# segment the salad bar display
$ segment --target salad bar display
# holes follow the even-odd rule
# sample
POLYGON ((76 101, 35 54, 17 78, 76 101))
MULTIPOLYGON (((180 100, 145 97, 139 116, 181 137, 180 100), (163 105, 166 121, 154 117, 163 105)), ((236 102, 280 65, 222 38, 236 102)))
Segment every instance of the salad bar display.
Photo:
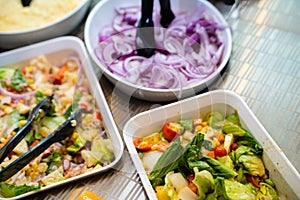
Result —
POLYGON ((225 116, 218 112, 213 112, 209 113, 203 118, 197 118, 165 123, 162 130, 143 138, 135 138, 133 142, 139 154, 146 171, 148 171, 148 176, 159 200, 176 199, 186 200, 217 199, 234 199, 238 200, 263 199, 279 199, 274 184, 269 176, 268 170, 266 169, 262 160, 263 149, 260 143, 253 137, 251 133, 242 127, 240 121, 237 111, 232 114, 225 116))
POLYGON ((63 1, 29 0, 2 0, 0 12, 0 58, 0 200, 40 199, 49 200, 206 200, 300 200, 299 147, 299 73, 297 51, 299 46, 298 5, 294 0, 287 2, 281 0, 270 1, 228 0, 221 1, 191 0, 67 0, 71 4, 64 6, 63 1), (282 4, 286 8, 282 13, 282 4))
POLYGON ((83 43, 72 37, 62 37, 62 38, 43 43, 39 45, 17 51, 2 59, 1 63, 9 63, 1 66, 0 71, 0 173, 0 197, 11 198, 29 194, 56 186, 107 170, 113 166, 119 160, 122 149, 119 138, 113 135, 118 132, 111 129, 112 121, 105 103, 99 94, 96 87, 90 87, 92 81, 97 79, 91 73, 90 64, 85 59, 85 54, 82 48, 83 43), (10 64, 9 57, 13 58, 18 55, 20 60, 10 64), (36 56, 30 56, 28 60, 22 50, 36 56), (70 49, 64 49, 63 45, 68 45, 70 49), (36 154, 32 158, 32 152, 41 152, 36 154), (74 113, 78 117, 72 118, 74 113), (12 149, 9 153, 7 149, 12 149))

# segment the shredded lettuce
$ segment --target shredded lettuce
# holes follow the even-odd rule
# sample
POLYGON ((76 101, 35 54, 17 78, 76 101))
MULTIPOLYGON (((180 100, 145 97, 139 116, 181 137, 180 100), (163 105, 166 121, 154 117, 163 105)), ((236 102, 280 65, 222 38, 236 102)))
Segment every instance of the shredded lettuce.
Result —
POLYGON ((1 67, 0 70, 0 80, 2 80, 6 78, 11 78, 13 75, 15 70, 12 68, 5 67, 1 67))
POLYGON ((17 196, 33 190, 37 190, 41 188, 41 184, 39 184, 36 186, 29 186, 25 185, 19 186, 14 186, 14 185, 3 182, 1 182, 0 185, 0 195, 6 198, 17 196))
POLYGON ((20 70, 18 69, 17 68, 14 72, 14 73, 11 80, 11 85, 13 89, 19 92, 23 90, 23 88, 25 88, 28 84, 26 80, 23 76, 20 70))

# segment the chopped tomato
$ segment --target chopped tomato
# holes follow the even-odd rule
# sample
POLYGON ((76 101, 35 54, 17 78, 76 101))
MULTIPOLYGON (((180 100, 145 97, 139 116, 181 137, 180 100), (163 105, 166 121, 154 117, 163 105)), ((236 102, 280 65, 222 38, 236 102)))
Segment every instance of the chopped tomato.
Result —
POLYGON ((213 150, 209 152, 208 151, 207 156, 208 156, 212 158, 215 158, 215 154, 213 150))
POLYGON ((216 133, 216 136, 218 140, 220 143, 224 143, 225 138, 224 137, 221 133, 216 133))
POLYGON ((254 187, 259 188, 260 188, 259 183, 258 177, 255 177, 249 174, 247 174, 246 177, 247 181, 253 185, 254 187))
POLYGON ((13 157, 12 156, 12 155, 16 154, 12 151, 6 156, 9 158, 13 157))
POLYGON ((232 143, 230 147, 230 151, 233 151, 237 149, 238 147, 239 146, 235 143, 232 143))
POLYGON ((62 83, 62 79, 64 78, 65 72, 69 70, 68 66, 64 65, 60 68, 60 69, 55 76, 54 84, 58 84, 58 85, 62 83))
POLYGON ((144 141, 143 140, 142 138, 135 138, 133 141, 135 147, 139 150, 143 151, 147 151, 151 150, 151 145, 144 141))
POLYGON ((171 141, 180 133, 181 129, 181 128, 180 124, 174 123, 168 123, 164 124, 162 131, 163 133, 163 135, 167 140, 171 141))
POLYGON ((135 147, 137 148, 138 146, 143 140, 142 138, 135 138, 133 141, 135 147))
POLYGON ((195 193, 199 192, 198 191, 198 189, 196 185, 192 182, 194 179, 194 175, 193 174, 189 174, 188 173, 187 178, 189 182, 188 187, 195 193))
POLYGON ((227 153, 226 149, 222 146, 218 146, 213 149, 214 153, 214 155, 218 157, 222 157, 227 155, 227 153))
POLYGON ((66 178, 70 178, 73 176, 71 174, 72 170, 71 169, 67 169, 65 172, 65 173, 64 177, 66 178))
POLYGON ((102 116, 100 112, 97 111, 96 113, 95 111, 96 119, 101 120, 102 120, 102 116))
POLYGON ((192 182, 191 181, 188 185, 188 186, 193 192, 197 194, 198 190, 197 186, 192 182))
POLYGON ((194 175, 192 174, 188 174, 187 177, 188 181, 191 182, 194 180, 194 175))

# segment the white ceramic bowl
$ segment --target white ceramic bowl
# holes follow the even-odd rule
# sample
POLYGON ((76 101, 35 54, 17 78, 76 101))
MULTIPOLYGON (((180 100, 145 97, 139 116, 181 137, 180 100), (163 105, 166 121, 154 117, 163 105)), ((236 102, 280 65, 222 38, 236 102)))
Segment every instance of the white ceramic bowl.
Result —
POLYGON ((300 175, 260 122, 241 97, 233 92, 224 90, 214 90, 216 91, 209 92, 193 97, 143 112, 131 118, 124 127, 123 131, 123 135, 127 148, 139 175, 150 200, 157 200, 156 196, 138 153, 133 143, 133 139, 139 137, 145 137, 160 130, 165 122, 175 121, 187 119, 191 119, 204 116, 209 112, 217 111, 225 115, 230 114, 237 110, 243 127, 250 131, 257 140, 262 145, 264 150, 263 155, 263 161, 270 174, 271 179, 274 181, 278 192, 281 199, 300 199, 300 193, 299 187, 300 181, 300 175))
MULTIPOLYGON (((216 71, 215 71, 209 76, 203 80, 182 89, 156 89, 139 86, 129 82, 110 72, 107 67, 102 65, 94 51, 97 46, 98 46, 99 34, 103 26, 111 24, 115 14, 115 8, 136 5, 140 5, 140 0, 116 0, 112 1, 106 0, 102 0, 96 5, 90 13, 87 19, 84 32, 85 43, 88 50, 95 65, 99 67, 101 71, 111 82, 115 84, 115 87, 122 91, 126 94, 140 99, 154 101, 167 101, 179 99, 194 95, 207 87, 221 76, 221 71, 225 68, 230 56, 232 48, 232 38, 230 28, 226 28, 222 33, 222 36, 226 45, 222 59, 216 71)), ((172 0, 171 2, 173 11, 175 12, 184 10, 185 11, 192 12, 194 7, 195 8, 200 5, 204 6, 210 15, 214 17, 216 21, 223 25, 228 25, 220 12, 209 2, 205 0, 191 0, 187 1, 181 0, 172 0)), ((155 4, 159 1, 155 2, 155 4)))
POLYGON ((82 0, 82 2, 73 10, 67 14, 63 17, 53 22, 37 28, 22 31, 18 31, 6 32, 0 31, 0 48, 5 49, 11 49, 20 47, 28 45, 56 37, 65 35, 69 33, 75 29, 82 21, 90 5, 91 0, 82 0))

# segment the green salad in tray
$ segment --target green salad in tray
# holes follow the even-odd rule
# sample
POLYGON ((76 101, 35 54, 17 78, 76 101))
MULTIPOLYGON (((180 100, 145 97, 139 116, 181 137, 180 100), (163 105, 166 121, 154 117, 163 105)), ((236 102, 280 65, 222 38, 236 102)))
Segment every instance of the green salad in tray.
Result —
POLYGON ((34 106, 47 96, 54 94, 52 102, 52 107, 45 117, 35 119, 32 130, 26 136, 0 164, 0 171, 29 150, 50 134, 61 124, 67 119, 76 108, 83 108, 91 111, 83 115, 80 123, 72 134, 64 140, 52 144, 49 148, 9 179, 0 183, 0 197, 13 197, 30 191, 39 189, 91 171, 96 170, 111 163, 114 159, 114 155, 113 146, 110 139, 105 130, 101 114, 91 93, 88 82, 85 77, 82 69, 81 62, 76 56, 71 56, 54 63, 50 61, 46 55, 42 55, 23 63, 10 66, 4 66, 0 67, 0 148, 16 134, 26 123, 30 112, 34 106))
POLYGON ((134 138, 133 142, 139 154, 152 186, 159 200, 214 200, 218 199, 225 200, 253 200, 278 199, 278 195, 274 184, 270 178, 262 160, 263 149, 260 143, 241 125, 237 111, 227 116, 223 116, 220 112, 211 112, 202 118, 183 120, 165 123, 161 131, 152 134, 143 138, 134 138))

